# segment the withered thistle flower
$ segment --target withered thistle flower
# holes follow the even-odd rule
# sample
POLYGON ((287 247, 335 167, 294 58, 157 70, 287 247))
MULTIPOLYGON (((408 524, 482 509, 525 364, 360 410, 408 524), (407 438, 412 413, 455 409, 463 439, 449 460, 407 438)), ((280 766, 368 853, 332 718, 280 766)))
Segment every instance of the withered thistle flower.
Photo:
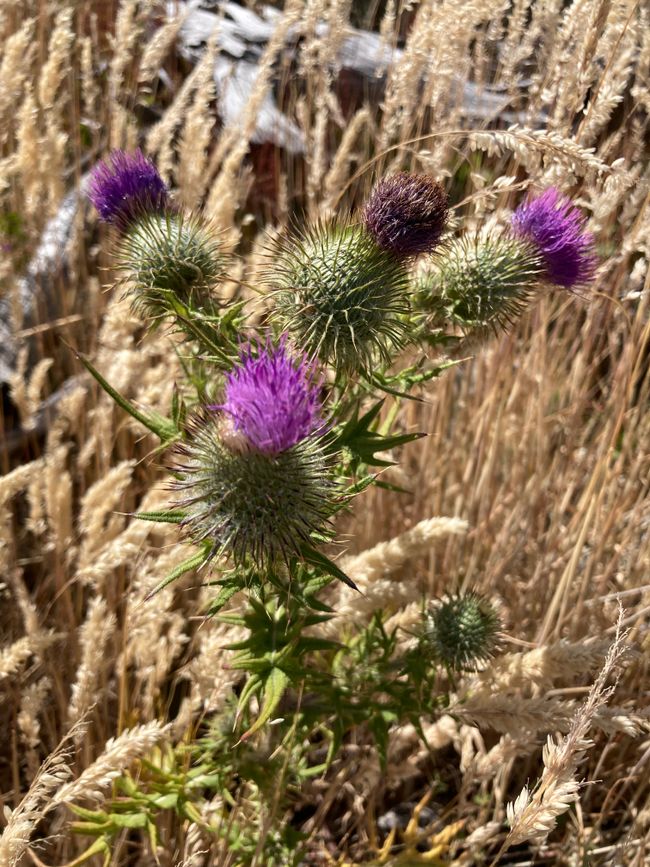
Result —
POLYGON ((512 216, 512 228, 516 236, 527 240, 535 246, 543 261, 546 278, 552 283, 570 289, 582 286, 593 278, 597 263, 593 235, 585 230, 585 218, 568 197, 561 194, 557 189, 552 187, 539 196, 519 206, 512 216))
POLYGON ((178 506, 185 512, 184 528, 195 543, 210 541, 212 556, 227 552, 237 564, 252 562, 263 568, 299 554, 302 544, 330 534, 328 521, 334 510, 336 490, 326 452, 319 381, 312 366, 303 358, 291 358, 284 339, 276 349, 269 344, 244 351, 239 364, 227 378, 224 404, 199 412, 188 424, 186 441, 175 446, 171 464, 176 477, 173 487, 179 492, 178 506))
POLYGON ((332 365, 338 374, 370 369, 375 362, 391 363, 394 352, 405 343, 407 326, 405 315, 409 310, 407 270, 400 260, 379 247, 363 227, 347 223, 321 224, 276 240, 273 251, 273 263, 266 277, 267 283, 276 290, 273 314, 283 330, 290 333, 293 341, 311 357, 317 357, 324 363, 332 365))
POLYGON ((427 175, 398 173, 378 181, 363 209, 362 216, 365 227, 380 247, 398 257, 408 257, 433 251, 439 243, 445 230, 448 216, 448 197, 442 186, 427 175))
POLYGON ((498 615, 494 607, 487 599, 475 592, 471 591, 455 595, 451 595, 430 609, 425 637, 437 660, 452 670, 459 671, 473 668, 479 663, 488 660, 498 647, 498 633, 501 627, 498 615))
POLYGON ((130 153, 118 149, 112 151, 107 160, 99 163, 93 168, 87 190, 88 197, 103 221, 114 224, 123 230, 139 216, 148 213, 162 213, 168 204, 168 190, 153 162, 145 157, 140 149, 130 153))

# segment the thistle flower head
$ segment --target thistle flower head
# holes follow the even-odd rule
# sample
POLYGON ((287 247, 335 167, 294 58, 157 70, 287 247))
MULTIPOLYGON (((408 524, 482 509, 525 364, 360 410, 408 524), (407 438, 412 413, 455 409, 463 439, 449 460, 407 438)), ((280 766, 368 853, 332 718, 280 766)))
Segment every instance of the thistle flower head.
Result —
POLYGON ((416 285, 415 307, 432 316, 437 326, 449 322, 467 333, 488 328, 494 330, 507 327, 521 314, 540 274, 541 264, 533 247, 524 240, 500 235, 470 235, 456 239, 446 247, 443 253, 436 261, 434 270, 424 275, 416 285))
POLYGON ((156 318, 169 312, 169 294, 186 304, 211 309, 214 305, 214 289, 225 273, 226 261, 218 238, 201 219, 171 211, 143 213, 125 229, 117 245, 116 260, 123 273, 136 309, 156 318))
POLYGON ((409 311, 407 271, 403 263, 379 247, 363 227, 347 223, 333 223, 313 227, 277 240, 273 252, 273 265, 267 276, 267 283, 276 290, 273 315, 282 328, 309 357, 318 357, 323 363, 332 365, 337 373, 366 370, 376 361, 390 362, 394 351, 404 344, 407 326, 404 315, 409 311))
POLYGON ((118 149, 113 151, 105 162, 98 163, 92 171, 87 191, 88 197, 102 220, 123 227, 128 225, 141 214, 162 212, 167 204, 168 190, 153 162, 146 158, 140 149, 130 154, 118 149))
POLYGON ((302 544, 311 540, 313 535, 330 536, 329 520, 334 510, 337 493, 322 437, 311 436, 274 455, 251 447, 243 434, 234 430, 232 419, 224 411, 203 411, 189 420, 184 441, 175 445, 171 458, 171 468, 176 476, 173 486, 177 493, 176 506, 184 511, 183 529, 195 543, 210 542, 212 556, 227 552, 239 566, 252 562, 261 567, 270 567, 277 562, 299 554, 302 544))
POLYGON ((456 671, 475 667, 477 663, 487 660, 492 656, 498 645, 498 635, 501 625, 498 615, 493 605, 486 599, 477 593, 472 591, 450 596, 429 611, 426 638, 436 657, 441 663, 456 671))
POLYGON ((585 218, 569 199, 554 188, 550 188, 541 195, 519 206, 512 216, 512 227, 515 235, 528 240, 536 247, 543 261, 547 279, 554 284, 567 288, 574 288, 589 282, 593 277, 597 262, 593 235, 584 229, 585 218))
POLYGON ((448 215, 448 197, 441 185, 426 175, 399 173, 383 179, 377 183, 363 209, 363 221, 366 228, 381 248, 399 257, 408 257, 431 251, 438 245, 445 229, 448 215))
POLYGON ((260 452, 270 455, 280 454, 323 428, 322 404, 319 393, 322 380, 318 378, 314 364, 309 362, 305 356, 295 358, 289 351, 285 334, 275 348, 267 341, 266 345, 249 345, 242 353, 239 363, 226 377, 224 402, 218 408, 229 416, 236 431, 241 432, 249 444, 260 452))

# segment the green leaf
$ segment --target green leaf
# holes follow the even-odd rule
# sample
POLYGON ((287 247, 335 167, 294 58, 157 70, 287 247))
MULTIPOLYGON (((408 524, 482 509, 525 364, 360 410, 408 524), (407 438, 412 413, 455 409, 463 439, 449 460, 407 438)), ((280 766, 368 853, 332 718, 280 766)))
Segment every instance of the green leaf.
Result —
POLYGON ((198 568, 206 562, 206 555, 205 551, 201 551, 183 562, 178 566, 151 591, 145 596, 145 601, 149 600, 155 595, 171 583, 176 580, 184 574, 198 568))
POLYGON ((146 827, 148 821, 148 817, 146 813, 134 813, 123 815, 114 813, 110 815, 110 820, 115 827, 122 828, 129 828, 133 829, 146 827))
POLYGON ((125 411, 159 437, 163 443, 167 443, 177 437, 178 432, 173 423, 159 414, 154 412, 145 413, 140 411, 129 401, 110 385, 85 356, 76 352, 77 357, 106 393, 125 411))
POLYGON ((211 602, 206 614, 207 617, 211 617, 218 613, 237 592, 242 589, 238 582, 234 582, 224 583, 216 598, 211 602))
POLYGON ((146 521, 179 524, 185 517, 185 513, 181 511, 152 511, 150 512, 140 512, 132 513, 132 517, 146 521))
POLYGON ((300 552, 306 562, 316 567, 333 576, 345 584, 352 589, 359 590, 356 585, 336 564, 325 555, 304 541, 300 546, 300 552))
POLYGON ((240 743, 248 739, 265 725, 272 716, 280 701, 289 682, 287 674, 280 668, 274 667, 270 671, 265 681, 264 688, 264 700, 258 717, 254 724, 244 733, 240 739, 240 743))

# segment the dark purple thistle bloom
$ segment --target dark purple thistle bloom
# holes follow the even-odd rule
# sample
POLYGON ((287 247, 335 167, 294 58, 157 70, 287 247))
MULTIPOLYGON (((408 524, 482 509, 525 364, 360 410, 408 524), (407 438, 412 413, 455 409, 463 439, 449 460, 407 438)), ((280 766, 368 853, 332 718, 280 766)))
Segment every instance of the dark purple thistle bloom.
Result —
POLYGON ((448 197, 442 186, 428 176, 403 173, 399 173, 383 179, 377 183, 364 207, 362 217, 366 229, 374 238, 379 247, 399 257, 413 256, 432 251, 440 241, 445 229, 448 216, 448 197))
POLYGON ((572 204, 571 200, 552 187, 539 196, 519 206, 512 216, 512 227, 516 235, 530 241, 536 247, 542 258, 545 267, 547 279, 554 284, 567 288, 574 288, 585 284, 593 278, 597 263, 593 235, 584 229, 585 219, 581 212, 572 204))
POLYGON ((130 154, 118 149, 111 152, 107 160, 99 163, 93 168, 87 190, 88 197, 102 219, 106 222, 124 226, 133 221, 139 214, 163 211, 167 203, 168 190, 153 162, 145 157, 140 148, 130 154))
POLYGON ((242 353, 239 364, 226 377, 224 403, 211 408, 221 410, 231 417, 235 430, 242 433, 250 444, 260 452, 270 455, 280 454, 316 432, 324 429, 320 391, 322 380, 318 378, 314 364, 308 361, 305 356, 294 358, 287 349, 286 337, 284 335, 275 348, 267 341, 266 345, 249 346, 242 353))

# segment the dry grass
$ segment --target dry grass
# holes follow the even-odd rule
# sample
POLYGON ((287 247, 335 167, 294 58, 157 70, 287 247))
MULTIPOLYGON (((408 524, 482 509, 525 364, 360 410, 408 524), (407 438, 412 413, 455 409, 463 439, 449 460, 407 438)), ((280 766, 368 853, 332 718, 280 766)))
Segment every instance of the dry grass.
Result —
MULTIPOLYGON (((650 166, 646 153, 650 107, 650 15, 638 0, 507 3, 498 0, 376 3, 354 13, 380 33, 382 50, 400 44, 404 54, 387 66, 381 111, 378 78, 362 83, 335 62, 347 34, 349 5, 336 0, 290 2, 260 60, 261 72, 239 127, 218 124, 209 65, 181 59, 175 47, 180 21, 165 24, 162 3, 93 0, 83 3, 0 0, 0 242, 0 300, 16 344, 14 375, 3 389, 0 430, 0 797, 5 810, 0 865, 29 864, 28 842, 50 837, 31 861, 68 864, 88 845, 69 833, 64 802, 90 796, 100 801, 113 778, 164 736, 176 744, 193 735, 201 718, 220 709, 237 674, 226 666, 233 627, 196 618, 209 594, 190 577, 145 603, 150 588, 185 557, 173 529, 131 520, 126 513, 167 501, 150 439, 85 378, 69 346, 90 352, 112 384, 139 404, 167 411, 178 362, 164 334, 147 335, 112 285, 107 238, 82 204, 65 238, 65 264, 36 275, 34 311, 25 317, 21 282, 49 220, 105 148, 146 142, 185 205, 201 205, 236 245, 242 283, 254 276, 264 232, 298 211, 350 210, 379 173, 397 167, 429 171, 445 179, 458 217, 468 224, 504 219, 525 189, 556 183, 581 202, 598 237, 601 264, 592 293, 542 297, 511 333, 491 340, 429 387, 424 401, 401 408, 403 428, 430 434, 401 454, 400 482, 410 494, 366 491, 346 525, 354 574, 365 581, 363 606, 341 593, 341 619, 358 623, 380 607, 406 628, 421 597, 471 586, 499 602, 505 621, 505 654, 486 672, 455 684, 459 713, 428 724, 426 750, 407 726, 393 731, 386 774, 368 744, 351 742, 326 778, 313 780, 302 795, 315 809, 305 827, 314 839, 313 865, 381 849, 375 818, 400 801, 415 802, 441 781, 444 824, 464 820, 463 840, 439 842, 441 856, 459 865, 489 863, 643 864, 650 858, 648 695, 650 583, 650 435, 648 359, 650 279, 650 166), (258 111, 273 82, 276 98, 304 135, 305 157, 251 141, 258 111), (608 707, 603 702, 623 629, 630 647, 608 707), (281 45, 295 21, 306 35, 296 48, 297 83, 281 45), (475 102, 498 96, 492 122, 478 115, 475 102), (527 841, 538 847, 501 850, 500 845, 527 841), (578 796, 565 821, 546 835, 578 796)), ((234 865, 241 863, 204 836, 200 822, 163 819, 157 863, 234 865)), ((153 864, 145 832, 123 833, 111 864, 153 864)), ((258 822, 241 792, 234 799, 240 821, 258 822)))

